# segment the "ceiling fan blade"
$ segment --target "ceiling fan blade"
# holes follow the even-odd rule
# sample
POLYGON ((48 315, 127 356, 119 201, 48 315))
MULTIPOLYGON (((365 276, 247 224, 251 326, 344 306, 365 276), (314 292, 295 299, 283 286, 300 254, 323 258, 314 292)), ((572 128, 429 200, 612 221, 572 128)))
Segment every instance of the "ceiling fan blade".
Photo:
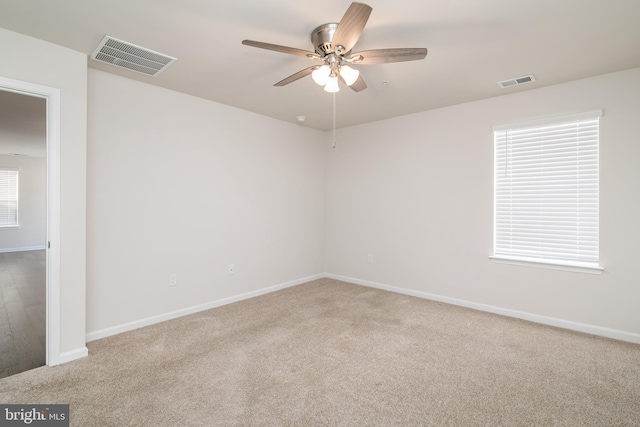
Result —
POLYGON ((364 29, 373 8, 365 4, 353 2, 347 10, 339 23, 337 28, 332 38, 332 45, 335 51, 337 46, 343 46, 343 52, 348 52, 355 45, 364 29))
POLYGON ((377 49, 359 52, 351 55, 351 59, 362 55, 362 61, 354 60, 354 63, 363 65, 389 63, 399 62, 420 60, 425 58, 427 54, 427 48, 393 48, 389 49, 377 49))
POLYGON ((362 76, 359 76, 357 80, 349 87, 356 92, 359 92, 367 88, 367 86, 362 76))
POLYGON ((313 52, 307 51, 300 49, 294 48, 278 45, 267 43, 250 40, 243 40, 241 44, 245 45, 265 49, 279 52, 292 55, 303 56, 307 57, 309 55, 318 56, 313 52))
MULTIPOLYGON (((347 85, 349 87, 356 92, 359 92, 367 88, 367 86, 364 80, 361 75, 359 75, 356 81, 350 86, 347 85)), ((341 80, 346 86, 346 82, 343 77, 339 75, 340 80, 341 80)))
POLYGON ((317 66, 312 66, 307 68, 300 71, 299 71, 275 84, 273 85, 278 87, 286 85, 302 78, 306 76, 311 74, 315 68, 319 67, 317 66))

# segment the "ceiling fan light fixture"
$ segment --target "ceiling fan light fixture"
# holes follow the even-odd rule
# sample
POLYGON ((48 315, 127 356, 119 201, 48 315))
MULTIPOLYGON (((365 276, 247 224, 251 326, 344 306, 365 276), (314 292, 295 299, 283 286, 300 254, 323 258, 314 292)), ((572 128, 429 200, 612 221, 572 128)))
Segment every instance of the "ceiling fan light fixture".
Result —
POLYGON ((316 69, 312 73, 312 78, 317 85, 324 86, 327 84, 330 74, 331 70, 328 65, 323 65, 316 69))
POLYGON ((357 80, 359 76, 359 71, 347 65, 342 65, 340 69, 340 74, 343 79, 344 79, 345 83, 349 86, 353 85, 357 80))
POLYGON ((333 93, 340 91, 339 87, 338 80, 337 76, 330 76, 325 86, 324 85, 324 89, 326 92, 333 93))

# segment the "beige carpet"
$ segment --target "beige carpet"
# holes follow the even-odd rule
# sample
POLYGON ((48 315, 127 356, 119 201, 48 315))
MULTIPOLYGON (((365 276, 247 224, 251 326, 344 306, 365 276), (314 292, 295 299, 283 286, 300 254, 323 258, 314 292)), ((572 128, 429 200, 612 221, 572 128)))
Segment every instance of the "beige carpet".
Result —
POLYGON ((640 425, 640 345, 605 339, 327 279, 323 279, 267 295, 89 343, 90 357, 54 368, 44 367, 0 380, 0 403, 70 403, 72 426, 108 426, 345 425, 430 425, 545 426, 556 425, 623 426, 640 425))

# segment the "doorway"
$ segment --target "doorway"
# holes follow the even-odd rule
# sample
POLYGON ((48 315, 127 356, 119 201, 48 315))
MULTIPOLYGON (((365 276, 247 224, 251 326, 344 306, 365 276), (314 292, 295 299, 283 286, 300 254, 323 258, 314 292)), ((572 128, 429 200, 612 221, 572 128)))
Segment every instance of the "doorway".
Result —
POLYGON ((18 366, 0 368, 0 377, 45 364, 53 366, 60 363, 60 179, 60 89, 0 77, 0 103, 5 103, 0 108, 6 117, 11 115, 10 134, 2 134, 0 128, 0 167, 13 164, 13 169, 18 171, 18 226, 13 228, 13 233, 0 234, 0 281, 10 290, 2 292, 5 313, 0 312, 0 341, 0 363, 10 364, 12 360, 19 359, 18 366), (27 136, 16 132, 17 124, 39 130, 39 143, 30 146, 26 141, 27 136), (15 119, 15 113, 20 110, 26 111, 25 103, 35 107, 36 114, 25 113, 21 119, 15 119), (27 314, 20 317, 16 314, 21 302, 27 314), (40 207, 39 224, 34 213, 36 204, 40 207), (30 189, 29 195, 20 191, 21 184, 30 189), (14 346, 6 345, 8 334, 14 346), (22 141, 24 144, 11 144, 7 141, 22 141))
POLYGON ((46 99, 13 92, 0 91, 0 350, 0 378, 45 365, 46 361, 46 186, 47 180, 46 163, 46 99))

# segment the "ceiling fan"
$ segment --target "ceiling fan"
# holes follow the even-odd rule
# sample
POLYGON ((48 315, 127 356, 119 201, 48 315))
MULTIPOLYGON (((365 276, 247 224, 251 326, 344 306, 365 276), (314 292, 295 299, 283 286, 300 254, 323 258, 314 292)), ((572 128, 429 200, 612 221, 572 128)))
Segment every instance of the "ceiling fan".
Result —
POLYGON ((278 82, 273 86, 284 86, 311 74, 314 81, 324 87, 325 91, 334 93, 339 91, 339 78, 353 90, 357 92, 364 90, 367 86, 357 70, 350 65, 363 65, 389 63, 419 60, 424 59, 427 54, 427 48, 396 48, 368 50, 352 53, 352 49, 360 37, 371 13, 372 8, 366 4, 353 2, 346 11, 339 23, 330 23, 322 25, 313 30, 310 38, 316 52, 250 40, 243 40, 242 44, 255 47, 310 58, 324 63, 306 68, 278 82))

